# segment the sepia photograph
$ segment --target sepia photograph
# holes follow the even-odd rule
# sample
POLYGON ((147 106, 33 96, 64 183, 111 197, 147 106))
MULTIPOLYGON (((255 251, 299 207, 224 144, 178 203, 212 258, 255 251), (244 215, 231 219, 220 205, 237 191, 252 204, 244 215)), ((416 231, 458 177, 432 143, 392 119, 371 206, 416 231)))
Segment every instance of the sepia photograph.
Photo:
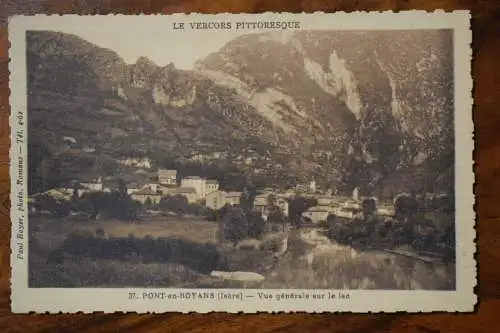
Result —
POLYGON ((275 298, 298 299, 302 290, 343 290, 348 295, 349 290, 423 291, 457 291, 457 231, 456 66, 455 32, 454 28, 391 29, 316 29, 293 19, 259 19, 253 24, 235 19, 206 19, 179 23, 174 19, 162 29, 137 29, 126 20, 109 18, 108 25, 65 24, 64 16, 50 27, 23 30, 25 59, 25 160, 17 166, 26 172, 24 222, 26 245, 17 251, 27 262, 27 288, 141 288, 228 290, 227 298, 241 298, 240 290, 277 290, 275 298))

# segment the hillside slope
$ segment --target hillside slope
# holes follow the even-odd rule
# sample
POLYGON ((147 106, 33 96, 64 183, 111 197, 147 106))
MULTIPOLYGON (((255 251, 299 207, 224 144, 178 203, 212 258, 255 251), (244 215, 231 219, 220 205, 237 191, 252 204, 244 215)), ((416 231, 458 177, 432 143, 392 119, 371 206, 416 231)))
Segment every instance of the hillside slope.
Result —
MULTIPOLYGON (((61 139, 65 136, 74 137, 79 148, 93 147, 101 161, 79 171, 83 176, 92 172, 103 173, 103 159, 109 161, 126 156, 140 155, 151 156, 160 167, 168 160, 177 165, 195 160, 200 164, 210 163, 232 168, 234 173, 245 173, 245 177, 262 178, 282 184, 288 179, 307 180, 313 177, 323 182, 348 189, 360 185, 365 192, 408 190, 415 187, 428 190, 449 190, 453 177, 453 72, 451 34, 446 31, 339 32, 331 31, 307 31, 295 33, 271 33, 243 35, 231 41, 220 50, 199 61, 191 71, 177 69, 172 63, 161 68, 143 56, 130 66, 111 50, 100 48, 76 36, 50 31, 33 31, 27 33, 28 57, 28 104, 30 115, 30 136, 45 143, 58 157, 66 154, 61 139), (225 157, 206 162, 207 155, 229 151, 225 157), (237 162, 251 158, 249 163, 237 162)), ((109 175, 117 171, 108 166, 109 175)))

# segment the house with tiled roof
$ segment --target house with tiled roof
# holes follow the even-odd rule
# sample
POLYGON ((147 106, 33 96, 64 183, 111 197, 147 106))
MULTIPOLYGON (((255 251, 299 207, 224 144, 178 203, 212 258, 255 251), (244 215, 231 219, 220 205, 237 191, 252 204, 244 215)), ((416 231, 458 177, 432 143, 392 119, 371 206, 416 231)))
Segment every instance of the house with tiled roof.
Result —
POLYGON ((237 192, 233 191, 235 192, 226 192, 225 194, 225 198, 226 204, 231 205, 239 205, 241 200, 242 192, 237 192))
POLYGON ((178 195, 184 196, 187 200, 188 203, 195 203, 197 200, 197 194, 195 189, 191 187, 174 187, 176 188, 172 188, 168 189, 167 193, 165 194, 173 196, 178 195))
POLYGON ((205 202, 206 207, 211 208, 209 209, 217 210, 221 208, 226 205, 239 205, 241 200, 242 192, 238 192, 234 191, 234 192, 215 191, 207 194, 205 202))
POLYGON ((331 211, 328 207, 320 206, 316 206, 310 208, 302 214, 303 217, 308 219, 312 221, 310 222, 317 223, 321 221, 326 221, 331 211))
POLYGON ((143 204, 149 199, 152 204, 156 204, 159 203, 162 197, 162 194, 154 191, 149 188, 145 188, 138 191, 131 193, 131 197, 132 199, 140 202, 143 204))

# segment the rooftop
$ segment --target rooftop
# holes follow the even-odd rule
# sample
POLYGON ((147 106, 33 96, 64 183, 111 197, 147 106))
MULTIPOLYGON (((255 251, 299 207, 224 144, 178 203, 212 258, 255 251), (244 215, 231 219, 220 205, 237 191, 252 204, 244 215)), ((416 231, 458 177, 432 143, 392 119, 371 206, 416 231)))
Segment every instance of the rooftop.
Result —
POLYGON ((172 188, 177 188, 177 185, 173 184, 158 184, 158 187, 161 188, 167 189, 172 188))
POLYGON ((198 176, 186 176, 188 177, 184 177, 183 180, 190 179, 197 180, 201 180, 204 179, 198 176))
POLYGON ((172 188, 170 191, 169 189, 169 193, 179 194, 180 193, 196 193, 196 190, 194 188, 190 187, 179 187, 177 188, 172 188))
POLYGON ((226 197, 233 197, 235 196, 240 197, 242 194, 242 192, 228 192, 224 195, 226 195, 226 197))
POLYGON ((329 209, 325 207, 319 206, 314 206, 316 207, 312 207, 307 210, 309 212, 329 212, 329 209))
POLYGON ((149 188, 146 188, 139 190, 132 193, 132 195, 148 195, 161 196, 161 193, 158 193, 153 191, 149 188))
POLYGON ((129 189, 134 188, 141 188, 145 186, 146 186, 147 183, 145 182, 131 182, 127 184, 127 188, 129 189))
POLYGON ((161 169, 160 170, 159 168, 158 173, 163 173, 176 174, 177 172, 177 170, 161 169))

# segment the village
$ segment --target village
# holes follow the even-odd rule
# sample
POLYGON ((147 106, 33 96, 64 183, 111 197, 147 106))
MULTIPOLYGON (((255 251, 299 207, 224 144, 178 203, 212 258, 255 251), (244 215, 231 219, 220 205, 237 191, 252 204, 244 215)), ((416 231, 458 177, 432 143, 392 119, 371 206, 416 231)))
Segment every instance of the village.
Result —
MULTIPOLYGON (((230 191, 223 188, 217 180, 196 176, 179 177, 178 169, 158 169, 156 180, 144 183, 125 183, 112 187, 101 178, 48 190, 42 193, 31 195, 28 202, 31 216, 32 248, 39 249, 30 253, 37 263, 34 280, 36 284, 50 283, 40 273, 46 263, 50 263, 56 271, 61 267, 72 276, 71 283, 88 284, 105 283, 101 275, 82 280, 73 275, 72 261, 89 259, 108 260, 121 269, 136 262, 147 265, 151 262, 169 262, 173 270, 159 275, 179 279, 175 284, 189 283, 228 286, 227 283, 255 283, 275 287, 285 283, 312 283, 317 280, 307 280, 308 274, 323 274, 343 260, 349 260, 350 255, 366 257, 372 263, 372 256, 392 257, 395 261, 408 260, 440 266, 442 261, 452 262, 451 232, 437 222, 422 219, 420 213, 404 216, 408 211, 404 206, 395 202, 378 202, 377 198, 360 196, 358 187, 354 189, 349 197, 322 190, 314 181, 284 190, 273 188, 255 189, 251 195, 246 187, 239 191, 230 191), (58 213, 59 205, 39 204, 48 198, 67 207, 63 214, 58 213), (301 268, 297 278, 288 277, 289 264, 301 268), (51 241, 41 243, 39 234, 51 233, 51 241), (328 265, 319 268, 312 265, 319 260, 328 260, 328 265), (93 197, 90 206, 79 205, 89 197, 93 197), (99 206, 99 213, 92 215, 93 206, 99 206), (130 207, 135 212, 131 215, 126 214, 130 207), (198 273, 190 273, 189 269, 195 269, 198 273)), ((110 275, 114 284, 120 273, 115 272, 110 275)), ((323 278, 326 284, 332 283, 332 276, 323 278)), ((144 284, 143 277, 132 277, 138 279, 144 284)), ((400 288, 396 280, 391 283, 400 288)))
MULTIPOLYGON (((239 206, 242 197, 248 189, 241 189, 241 191, 227 191, 221 187, 218 181, 197 176, 178 177, 178 170, 158 169, 157 174, 157 181, 141 183, 136 182, 125 184, 127 193, 134 201, 151 208, 148 213, 154 213, 162 199, 169 197, 183 197, 188 204, 202 205, 215 212, 225 206, 239 206)), ((270 196, 285 218, 290 216, 290 200, 295 197, 314 200, 315 205, 308 208, 300 214, 303 220, 314 224, 326 221, 329 215, 333 214, 345 218, 352 218, 361 211, 361 199, 358 188, 354 189, 351 197, 332 194, 332 190, 322 191, 313 179, 309 183, 297 184, 295 188, 290 188, 283 191, 275 188, 265 188, 256 191, 252 206, 254 211, 258 213, 266 220, 269 213, 269 202, 270 196)), ((77 191, 76 196, 81 197, 87 193, 98 192, 111 193, 116 187, 108 187, 101 177, 91 181, 75 183, 71 186, 51 189, 41 193, 57 199, 69 200, 75 196, 74 192, 77 191)), ((386 205, 378 205, 377 212, 382 216, 393 216, 394 210, 390 203, 386 205)), ((41 194, 34 194, 30 198, 30 212, 35 213, 37 206, 33 204, 41 194)), ((147 161, 139 164, 135 163, 134 166, 151 167, 147 161)))

